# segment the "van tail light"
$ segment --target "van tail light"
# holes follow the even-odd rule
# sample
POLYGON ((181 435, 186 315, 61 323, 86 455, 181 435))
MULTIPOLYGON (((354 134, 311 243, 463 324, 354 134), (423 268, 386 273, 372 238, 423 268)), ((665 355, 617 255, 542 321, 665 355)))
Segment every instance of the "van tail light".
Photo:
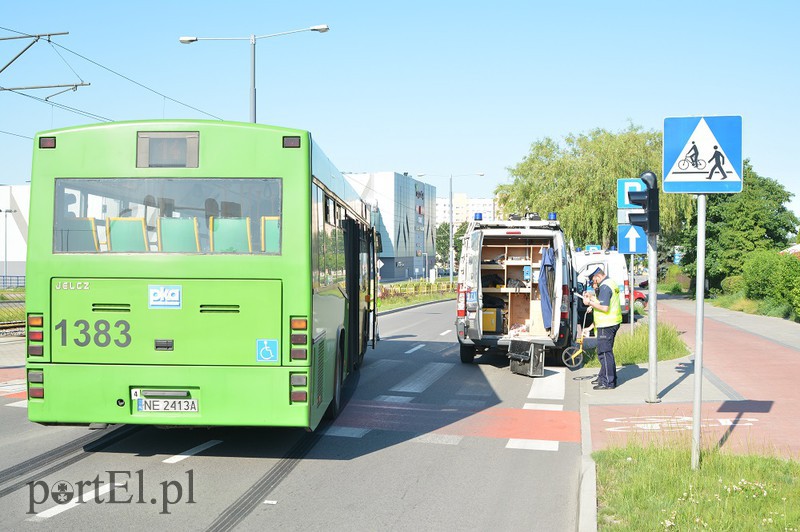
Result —
POLYGON ((562 298, 560 310, 560 319, 565 320, 569 320, 569 297, 570 293, 568 285, 562 285, 562 298))
POLYGON ((631 302, 629 281, 625 279, 624 284, 624 299, 623 304, 625 312, 626 311, 628 311, 629 307, 630 300, 631 302))
POLYGON ((463 286, 460 282, 457 286, 457 317, 466 317, 466 294, 463 290, 463 286))

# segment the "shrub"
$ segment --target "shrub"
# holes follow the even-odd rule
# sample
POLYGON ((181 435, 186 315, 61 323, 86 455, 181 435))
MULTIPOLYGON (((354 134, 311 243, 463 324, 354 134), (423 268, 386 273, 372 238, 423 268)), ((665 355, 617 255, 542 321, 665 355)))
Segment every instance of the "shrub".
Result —
POLYGON ((724 278, 721 284, 722 292, 725 294, 735 294, 744 293, 746 289, 746 284, 743 277, 740 275, 735 275, 724 278))
POLYGON ((765 250, 758 250, 749 254, 745 260, 742 269, 742 273, 746 286, 746 293, 747 297, 755 299, 764 299, 772 296, 776 294, 780 268, 781 258, 777 252, 765 250))
POLYGON ((775 288, 772 294, 773 299, 791 304, 792 300, 792 294, 796 280, 800 277, 800 258, 791 254, 779 255, 779 265, 777 278, 775 284, 775 288))
POLYGON ((793 308, 796 315, 800 315, 800 277, 797 277, 794 281, 792 290, 790 294, 790 302, 793 308))

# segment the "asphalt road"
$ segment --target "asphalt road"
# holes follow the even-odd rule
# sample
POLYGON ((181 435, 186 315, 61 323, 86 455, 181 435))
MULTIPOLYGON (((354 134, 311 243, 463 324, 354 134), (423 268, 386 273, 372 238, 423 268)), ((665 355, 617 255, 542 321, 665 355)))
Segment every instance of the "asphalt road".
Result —
POLYGON ((460 364, 453 328, 455 302, 449 301, 380 316, 381 343, 367 353, 363 367, 348 383, 345 409, 337 420, 313 433, 292 429, 170 429, 124 426, 97 431, 74 427, 43 427, 29 423, 18 398, 0 396, 0 530, 85 529, 270 530, 534 530, 559 531, 576 529, 581 452, 578 383, 566 377, 562 367, 548 367, 544 378, 532 379, 510 373, 506 357, 483 354, 471 365, 460 364), (80 490, 86 503, 75 504, 80 490), (70 499, 70 504, 56 504, 55 499, 70 499))

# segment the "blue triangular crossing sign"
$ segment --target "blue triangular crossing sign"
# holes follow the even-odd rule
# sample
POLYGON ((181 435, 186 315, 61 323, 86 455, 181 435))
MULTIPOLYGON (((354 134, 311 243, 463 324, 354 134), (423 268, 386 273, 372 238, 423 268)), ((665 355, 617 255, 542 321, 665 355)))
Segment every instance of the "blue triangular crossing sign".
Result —
POLYGON ((664 125, 663 191, 667 192, 700 193, 733 193, 742 191, 743 166, 742 149, 742 120, 740 116, 723 116, 721 117, 703 117, 665 118, 664 125))

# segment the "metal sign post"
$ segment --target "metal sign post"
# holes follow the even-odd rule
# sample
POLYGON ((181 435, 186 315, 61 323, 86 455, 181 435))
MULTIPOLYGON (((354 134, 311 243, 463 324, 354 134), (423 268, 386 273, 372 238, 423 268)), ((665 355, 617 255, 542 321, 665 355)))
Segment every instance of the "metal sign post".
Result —
POLYGON ((629 282, 630 290, 629 309, 630 329, 630 333, 633 337, 635 320, 634 303, 635 299, 634 295, 635 287, 634 264, 634 256, 632 253, 630 256, 629 282))
POLYGON ((657 350, 657 277, 658 270, 657 255, 657 234, 648 234, 648 318, 649 336, 648 340, 649 368, 649 390, 647 403, 657 403, 661 401, 658 396, 657 383, 657 369, 658 365, 657 350))
POLYGON ((706 223, 706 202, 707 198, 705 194, 699 194, 697 204, 698 213, 697 242, 696 302, 696 326, 694 374, 695 383, 693 409, 692 445, 691 456, 691 466, 694 471, 699 467, 700 457, 700 425, 702 402, 703 350, 704 305, 705 287, 705 245, 706 223))
POLYGON ((697 260, 696 283, 696 328, 694 372, 695 388, 693 411, 691 462, 692 469, 698 469, 700 461, 700 449, 702 406, 703 344, 705 281, 706 225, 707 193, 737 193, 743 191, 742 116, 694 117, 666 118, 664 122, 663 149, 663 188, 665 192, 688 193, 697 194, 697 260))

